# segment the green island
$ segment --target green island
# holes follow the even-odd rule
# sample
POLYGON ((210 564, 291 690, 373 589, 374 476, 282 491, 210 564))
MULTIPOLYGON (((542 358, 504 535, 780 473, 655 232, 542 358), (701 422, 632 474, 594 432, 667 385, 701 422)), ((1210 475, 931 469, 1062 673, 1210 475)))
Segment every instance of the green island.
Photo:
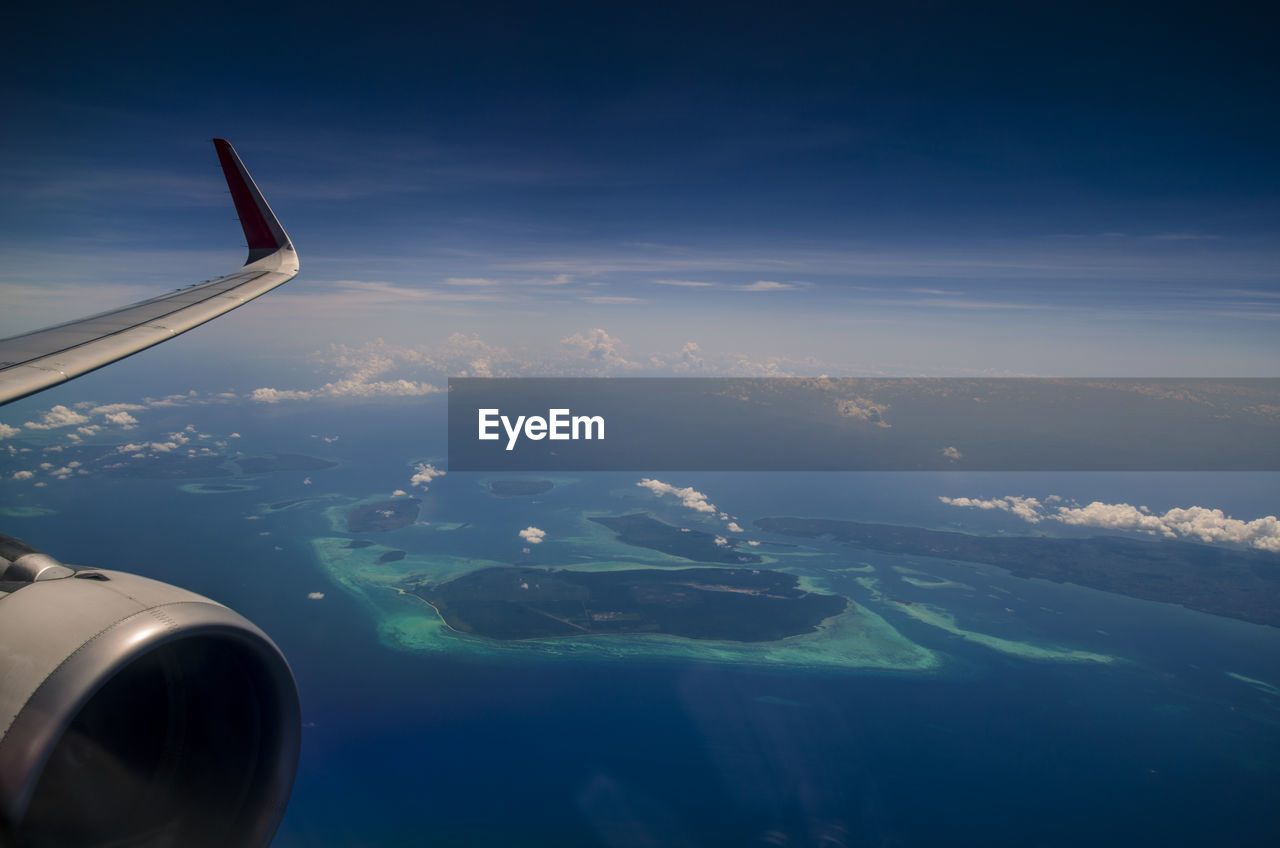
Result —
MULTIPOLYGON (((588 658, 601 661, 665 658, 682 661, 737 663, 786 668, 864 669, 905 673, 929 673, 944 667, 944 656, 909 640, 883 618, 865 606, 850 602, 843 612, 822 621, 814 631, 772 641, 737 641, 688 638, 660 632, 636 632, 615 637, 579 632, 551 638, 499 639, 456 630, 424 599, 437 587, 484 569, 511 569, 509 563, 441 552, 410 553, 402 560, 386 563, 378 561, 390 549, 376 544, 352 548, 350 538, 340 537, 315 537, 311 543, 324 574, 370 612, 382 642, 393 649, 434 654, 461 653, 475 660, 578 661, 588 658)), ((656 562, 651 566, 615 559, 605 556, 574 564, 574 572, 626 572, 641 569, 663 575, 677 570, 656 562)), ((816 589, 802 576, 798 585, 802 589, 816 589)))
POLYGON ((489 492, 494 496, 501 498, 524 497, 542 494, 553 489, 555 485, 552 481, 544 480, 499 480, 488 483, 489 492))
POLYGON ((1065 582, 1145 600, 1178 604, 1190 609, 1260 624, 1280 627, 1280 555, 1177 541, 1147 541, 1111 536, 1072 538, 981 536, 896 525, 863 523, 845 520, 786 517, 756 519, 755 526, 766 532, 809 538, 828 538, 850 545, 885 552, 994 565, 1020 577, 1065 582))
POLYGON ((456 631, 503 640, 613 634, 664 634, 699 639, 745 642, 772 641, 815 631, 822 621, 845 611, 850 602, 842 596, 803 591, 796 576, 765 570, 698 568, 669 571, 652 569, 597 572, 515 567, 484 568, 440 585, 406 584, 405 591, 426 600, 456 631))
POLYGON ((407 552, 402 550, 390 550, 380 555, 377 561, 380 564, 385 564, 402 560, 406 557, 407 552))
POLYGON ((603 525, 616 533, 619 540, 624 543, 699 562, 737 564, 761 563, 761 556, 736 551, 732 540, 701 531, 678 527, 659 521, 644 513, 637 513, 619 517, 597 516, 589 520, 603 525), (725 538, 726 544, 716 544, 716 538, 725 538))
POLYGON ((418 498, 397 498, 397 499, 355 506, 346 513, 346 521, 348 530, 353 533, 385 532, 412 524, 418 518, 418 507, 421 502, 418 498))

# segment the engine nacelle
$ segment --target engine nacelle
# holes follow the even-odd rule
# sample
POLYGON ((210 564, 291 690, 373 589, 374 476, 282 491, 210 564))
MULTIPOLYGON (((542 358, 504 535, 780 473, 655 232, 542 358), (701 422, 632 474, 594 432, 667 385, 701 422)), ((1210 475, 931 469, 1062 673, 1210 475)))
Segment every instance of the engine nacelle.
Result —
POLYGON ((33 848, 55 846, 266 846, 271 841, 287 804, 296 770, 300 741, 300 717, 296 685, 284 657, 272 641, 248 620, 214 601, 164 583, 121 572, 67 567, 17 541, 0 535, 0 845, 33 848))

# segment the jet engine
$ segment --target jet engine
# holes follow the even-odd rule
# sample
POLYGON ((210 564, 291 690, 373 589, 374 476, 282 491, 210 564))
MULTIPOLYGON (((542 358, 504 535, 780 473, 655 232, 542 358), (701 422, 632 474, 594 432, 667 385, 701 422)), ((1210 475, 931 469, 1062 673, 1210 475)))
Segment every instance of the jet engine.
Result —
POLYGON ((277 645, 248 620, 212 600, 157 581, 122 572, 67 566, 15 539, 0 535, 0 844, 7 848, 154 846, 158 848, 268 846, 283 815, 295 775, 300 742, 300 716, 296 684, 277 645))

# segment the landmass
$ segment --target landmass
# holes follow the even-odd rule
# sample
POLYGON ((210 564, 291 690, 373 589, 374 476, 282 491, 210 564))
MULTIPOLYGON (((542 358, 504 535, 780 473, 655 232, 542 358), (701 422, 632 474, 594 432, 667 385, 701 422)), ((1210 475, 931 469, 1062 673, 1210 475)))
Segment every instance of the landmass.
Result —
POLYGON ((385 564, 395 562, 402 560, 406 557, 407 552, 400 550, 392 550, 384 553, 376 560, 380 564, 385 564))
POLYGON ((144 479, 168 479, 211 478, 231 476, 231 471, 224 467, 225 458, 217 456, 199 456, 195 457, 176 454, 160 454, 150 453, 140 459, 114 462, 100 466, 102 473, 115 478, 144 479))
POLYGON ((420 498, 398 498, 392 500, 356 506, 347 512, 346 520, 349 531, 355 533, 384 532, 400 528, 412 524, 417 518, 420 498))
POLYGON ((1280 555, 1177 541, 1147 541, 1111 536, 1083 538, 989 537, 895 525, 862 523, 844 520, 783 517, 758 518, 754 525, 767 532, 810 538, 829 538, 851 545, 886 552, 995 565, 1021 577, 1066 582, 1140 599, 1178 604, 1194 610, 1272 626, 1280 626, 1280 555))
POLYGON ((630 515, 615 517, 592 517, 592 521, 603 525, 614 531, 622 542, 690 560, 701 562, 736 564, 758 563, 762 561, 758 555, 739 552, 734 547, 734 542, 725 537, 687 528, 681 528, 659 521, 644 513, 636 513, 630 515), (722 545, 716 543, 717 538, 725 539, 726 543, 722 545))
POLYGON ((845 597, 804 591, 795 576, 767 570, 704 568, 673 570, 650 569, 594 572, 515 567, 486 568, 436 586, 407 582, 406 591, 425 600, 457 631, 503 640, 611 634, 665 634, 697 639, 748 642, 772 641, 816 630, 821 621, 844 612, 850 603, 845 597))
POLYGON ((345 547, 349 549, 360 549, 373 546, 375 543, 368 540, 351 540, 345 547))
POLYGON ((544 493, 553 489, 555 485, 552 481, 542 480, 500 480, 490 482, 488 486, 490 493, 497 497, 504 498, 531 496, 544 493))
POLYGON ((337 462, 300 454, 275 453, 264 456, 252 457, 243 457, 237 460, 242 472, 249 474, 292 471, 318 471, 336 466, 337 462))

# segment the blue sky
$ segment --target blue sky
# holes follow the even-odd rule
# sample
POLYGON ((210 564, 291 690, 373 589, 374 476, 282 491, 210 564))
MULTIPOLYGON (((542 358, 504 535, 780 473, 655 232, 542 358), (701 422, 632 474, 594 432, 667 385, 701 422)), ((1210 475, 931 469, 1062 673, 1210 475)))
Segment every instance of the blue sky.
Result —
MULTIPOLYGON (((3 35, 5 127, 0 165, 7 191, 0 207, 0 334, 10 334, 225 273, 242 260, 241 241, 208 138, 231 138, 300 249, 304 273, 284 289, 174 344, 164 363, 139 357, 117 368, 151 375, 218 350, 235 375, 199 387, 310 389, 343 372, 329 344, 392 355, 381 377, 419 378, 406 369, 430 355, 435 371, 575 373, 1005 374, 1277 376, 1280 317, 1280 140, 1273 14, 1254 4, 703 4, 493 3, 482 8, 225 4, 178 13, 171 4, 22 4, 3 35)), ((184 389, 177 374, 156 392, 184 389)))

